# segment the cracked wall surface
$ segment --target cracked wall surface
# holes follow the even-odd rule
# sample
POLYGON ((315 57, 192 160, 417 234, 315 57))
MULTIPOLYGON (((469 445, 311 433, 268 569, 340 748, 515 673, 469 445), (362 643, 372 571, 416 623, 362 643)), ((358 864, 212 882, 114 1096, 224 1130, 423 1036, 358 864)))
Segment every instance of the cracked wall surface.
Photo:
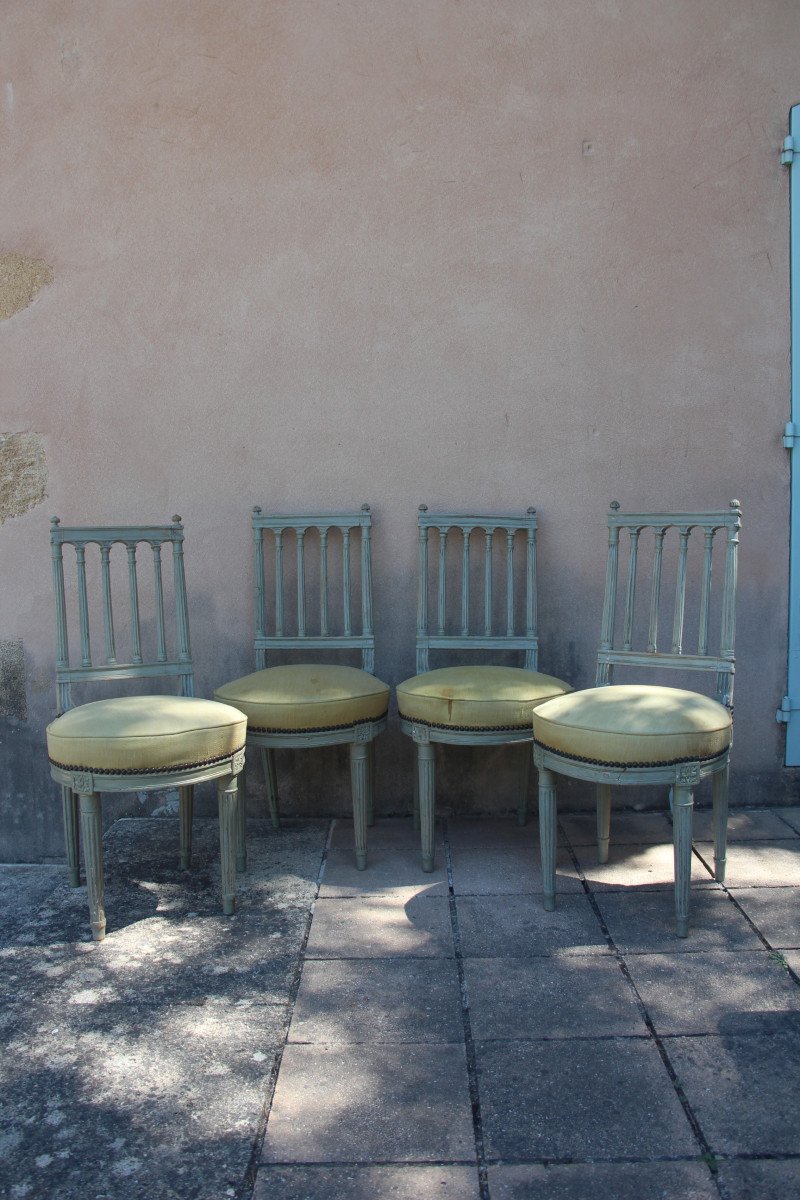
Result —
POLYGON ((10 518, 20 516, 42 502, 46 496, 47 466, 43 439, 39 434, 28 432, 0 433, 0 525, 10 518))
POLYGON ((0 257, 0 320, 6 320, 27 307, 41 289, 53 281, 53 270, 45 261, 31 258, 14 253, 2 253, 0 257))
POLYGON ((0 640, 0 717, 13 718, 19 720, 27 720, 26 680, 23 643, 21 639, 0 640))

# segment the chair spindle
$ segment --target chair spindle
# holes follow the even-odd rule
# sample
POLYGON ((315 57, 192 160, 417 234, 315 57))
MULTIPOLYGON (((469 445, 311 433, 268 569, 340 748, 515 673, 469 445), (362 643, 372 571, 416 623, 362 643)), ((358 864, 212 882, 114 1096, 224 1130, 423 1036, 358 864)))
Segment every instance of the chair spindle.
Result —
POLYGON ((461 608, 461 630, 462 636, 467 636, 469 631, 469 592, 470 570, 470 557, 469 540, 470 532, 468 528, 462 528, 462 535, 463 546, 462 555, 462 585, 461 608))
POLYGON ((160 543, 155 543, 151 546, 153 554, 155 607, 157 647, 157 661, 162 663, 167 661, 165 623, 162 570, 161 547, 160 543))
POLYGON ((663 527, 655 530, 655 545, 652 580, 650 612, 649 619, 647 652, 655 654, 657 651, 659 611, 661 584, 663 549, 663 543, 667 528, 663 527))
POLYGON ((85 561, 85 548, 82 544, 75 547, 76 556, 78 591, 79 618, 81 642, 81 661, 83 667, 92 667, 91 653, 85 561))
POLYGON ((106 663, 111 664, 116 663, 112 600, 110 574, 110 560, 111 542, 104 542, 101 546, 101 562, 104 641, 106 663))

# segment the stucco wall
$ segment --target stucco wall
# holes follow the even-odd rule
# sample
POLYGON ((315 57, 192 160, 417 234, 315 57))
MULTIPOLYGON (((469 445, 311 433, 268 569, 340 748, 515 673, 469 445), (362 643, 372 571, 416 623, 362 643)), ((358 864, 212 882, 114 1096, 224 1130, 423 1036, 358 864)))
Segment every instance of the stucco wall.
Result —
MULTIPOLYGON (((779 801, 792 787, 774 714, 785 687, 789 465, 779 437, 788 413, 788 183, 777 153, 796 94, 800 12, 796 0, 603 0, 582 4, 555 0, 251 0, 166 3, 161 0, 7 0, 2 9, 2 252, 34 264, 30 297, 0 324, 2 431, 44 451, 25 481, 34 498, 1 515, 0 632, 19 705, 0 715, 0 857, 60 854, 59 818, 41 739, 54 707, 52 605, 46 519, 55 512, 66 522, 163 521, 183 515, 199 692, 250 668, 252 616, 248 513, 254 503, 284 511, 373 504, 378 674, 393 683, 413 672, 416 507, 523 509, 533 503, 541 515, 542 669, 591 684, 604 570, 604 511, 612 496, 626 509, 743 506, 734 790, 737 802, 779 801)), ((478 808, 509 805, 500 757, 451 752, 441 779, 441 797, 478 808)), ((344 762, 336 751, 290 763, 289 803, 302 783, 304 812, 346 804, 344 762)), ((410 796, 410 745, 393 731, 379 746, 382 809, 402 811, 410 796)))

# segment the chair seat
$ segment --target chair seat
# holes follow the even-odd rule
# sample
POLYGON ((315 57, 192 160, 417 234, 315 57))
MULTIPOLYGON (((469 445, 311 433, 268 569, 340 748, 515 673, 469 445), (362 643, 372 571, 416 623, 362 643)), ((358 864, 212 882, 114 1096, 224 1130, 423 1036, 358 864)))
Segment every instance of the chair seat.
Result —
POLYGON ((229 705, 197 698, 170 696, 132 696, 88 703, 70 710, 49 725, 46 730, 49 760, 58 766, 108 774, 165 771, 202 765, 224 759, 244 747, 246 734, 246 718, 229 705))
POLYGON ((574 759, 610 766, 665 765, 683 761, 700 761, 717 757, 729 747, 731 740, 731 714, 723 705, 703 695, 686 690, 654 685, 613 685, 576 692, 550 701, 533 712, 534 739, 541 746, 574 759))
POLYGON ((408 679, 397 686, 398 705, 401 717, 443 728, 487 730, 491 729, 530 728, 532 712, 535 706, 571 690, 570 685, 559 679, 534 671, 494 665, 471 665, 437 669, 408 679))
POLYGON ((234 706, 246 715, 250 729, 257 731, 320 731, 383 718, 388 710, 389 687, 367 672, 353 667, 339 665, 293 664, 266 668, 224 685, 215 691, 215 699, 234 706))

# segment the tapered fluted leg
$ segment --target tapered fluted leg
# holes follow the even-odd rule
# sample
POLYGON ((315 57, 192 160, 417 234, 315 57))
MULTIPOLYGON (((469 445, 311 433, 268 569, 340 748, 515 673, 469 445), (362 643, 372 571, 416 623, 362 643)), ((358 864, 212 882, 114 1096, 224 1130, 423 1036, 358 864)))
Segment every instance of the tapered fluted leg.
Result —
POLYGON ((223 776, 217 780, 219 812, 220 854, 221 868, 221 885, 223 912, 227 915, 234 914, 236 906, 236 888, 235 849, 237 837, 237 817, 238 799, 237 776, 223 776))
POLYGON ((278 804, 278 797, 277 776, 273 749, 261 747, 261 758, 265 779, 268 803, 272 825, 276 829, 280 827, 280 820, 278 804))
POLYGON ((693 794, 691 787, 676 785, 673 789, 673 835, 674 845, 676 935, 682 938, 688 936, 689 897, 690 887, 692 840, 693 794))
POLYGON ((419 777, 418 755, 415 752, 415 758, 413 774, 413 829, 418 832, 420 828, 419 777))
POLYGON ((103 873, 101 800, 99 793, 79 795, 81 832, 86 872, 91 927, 94 941, 101 941, 105 938, 106 926, 104 907, 104 880, 103 873))
POLYGON ((598 860, 600 864, 608 862, 610 830, 611 804, 611 786, 606 784, 597 784, 596 789, 597 823, 598 860))
POLYGON ((62 811, 69 882, 72 887, 80 887, 80 880, 79 835, 78 801, 77 796, 68 786, 63 785, 61 789, 62 797, 62 811))
POLYGON ((532 745, 524 743, 520 783, 520 790, 517 815, 518 825, 523 826, 527 823, 528 815, 528 801, 530 781, 530 769, 532 757, 532 745))
POLYGON ((369 748, 367 743, 350 743, 351 784, 356 865, 358 870, 365 870, 367 858, 367 796, 369 784, 369 748))
POLYGON ((374 803, 375 799, 375 745, 374 740, 368 743, 368 783, 367 806, 367 826, 372 827, 375 821, 375 807, 374 803))
POLYGON ((237 776, 237 799, 236 812, 237 816, 236 827, 236 872, 244 872, 247 868, 246 827, 246 796, 244 770, 237 776))
POLYGON ((712 784, 712 793, 714 836, 714 855, 715 879, 722 884, 725 880, 727 844, 728 798, 729 767, 726 763, 725 769, 713 775, 712 784))
POLYGON ((192 843, 193 796, 194 790, 192 785, 179 787, 180 852, 180 868, 187 871, 191 865, 192 843))
POLYGON ((556 793, 555 778, 552 771, 539 767, 539 797, 540 847, 542 870, 542 882, 544 897, 544 907, 546 911, 553 911, 555 907, 556 826, 556 793))
POLYGON ((434 870, 434 829, 435 807, 435 747, 429 743, 418 743, 417 748, 417 763, 419 806, 419 815, 423 871, 430 872, 434 870))

